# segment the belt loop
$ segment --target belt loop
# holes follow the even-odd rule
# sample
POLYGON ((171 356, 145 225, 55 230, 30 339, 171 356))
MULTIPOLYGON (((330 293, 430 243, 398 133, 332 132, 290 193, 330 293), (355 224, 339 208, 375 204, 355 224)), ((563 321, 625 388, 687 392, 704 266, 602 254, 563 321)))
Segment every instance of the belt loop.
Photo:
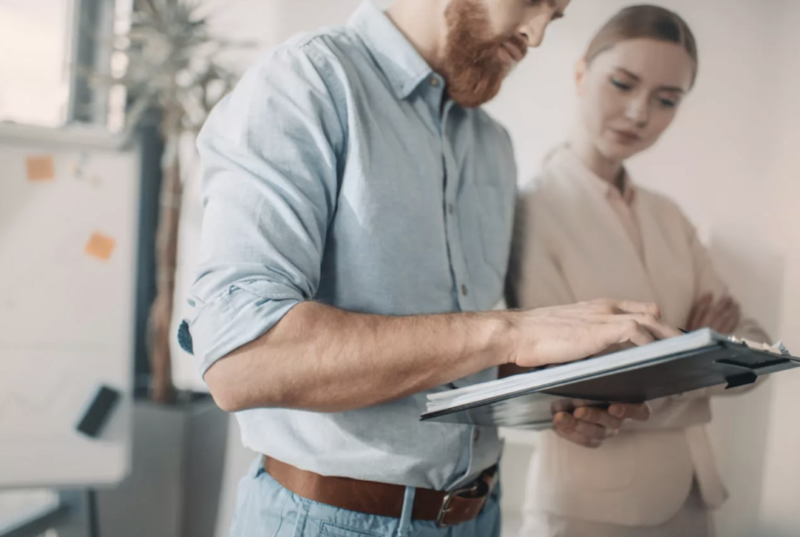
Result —
POLYGON ((405 537, 409 534, 411 529, 412 517, 416 491, 415 487, 406 487, 405 491, 404 500, 398 527, 397 537, 405 537))

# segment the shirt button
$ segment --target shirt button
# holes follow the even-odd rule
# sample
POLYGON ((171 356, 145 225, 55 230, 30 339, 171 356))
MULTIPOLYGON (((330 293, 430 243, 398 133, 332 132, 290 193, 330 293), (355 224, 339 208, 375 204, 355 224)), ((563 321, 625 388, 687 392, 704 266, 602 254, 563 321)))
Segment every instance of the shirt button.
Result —
POLYGON ((473 437, 474 442, 477 442, 480 438, 480 430, 478 430, 477 428, 474 430, 473 437))
POLYGON ((430 82, 431 86, 436 87, 438 87, 440 83, 439 79, 437 77, 433 76, 432 78, 431 76, 430 82))
POLYGON ((467 285, 462 284, 461 287, 461 289, 462 295, 466 297, 468 294, 468 290, 466 286, 467 285))
POLYGON ((448 204, 448 213, 452 215, 455 211, 455 208, 453 204, 448 204))

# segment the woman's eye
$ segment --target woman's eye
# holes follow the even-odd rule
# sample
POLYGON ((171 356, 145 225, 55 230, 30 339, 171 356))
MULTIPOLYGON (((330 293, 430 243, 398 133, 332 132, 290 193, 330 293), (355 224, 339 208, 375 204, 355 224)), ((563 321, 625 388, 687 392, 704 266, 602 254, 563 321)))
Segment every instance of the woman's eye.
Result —
POLYGON ((624 92, 632 90, 632 86, 614 78, 610 78, 612 84, 619 89, 624 92))
POLYGON ((677 101, 667 99, 659 98, 658 101, 661 106, 665 108, 674 108, 678 105, 677 101))

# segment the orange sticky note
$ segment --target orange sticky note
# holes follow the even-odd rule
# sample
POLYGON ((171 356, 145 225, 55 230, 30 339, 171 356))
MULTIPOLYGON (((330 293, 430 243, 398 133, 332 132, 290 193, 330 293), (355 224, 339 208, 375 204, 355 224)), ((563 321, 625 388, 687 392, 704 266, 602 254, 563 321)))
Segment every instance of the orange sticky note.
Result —
POLYGON ((107 260, 111 258, 115 247, 115 239, 101 233, 93 233, 86 245, 84 250, 87 255, 103 260, 107 260))
POLYGON ((31 181, 40 181, 51 180, 55 178, 55 173, 53 160, 52 156, 46 155, 40 156, 31 156, 26 159, 27 178, 31 181))

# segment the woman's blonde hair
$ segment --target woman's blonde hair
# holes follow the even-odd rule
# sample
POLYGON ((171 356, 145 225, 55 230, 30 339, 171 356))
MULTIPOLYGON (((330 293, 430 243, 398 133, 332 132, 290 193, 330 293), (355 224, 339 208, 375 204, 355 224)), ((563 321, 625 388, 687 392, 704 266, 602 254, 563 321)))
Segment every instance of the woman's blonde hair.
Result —
POLYGON ((699 61, 697 45, 694 35, 685 20, 675 13, 662 7, 651 5, 635 5, 623 9, 614 16, 600 29, 591 42, 584 57, 588 65, 599 55, 621 42, 628 40, 646 38, 679 44, 684 48, 694 62, 694 68, 692 80, 693 86, 698 73, 699 61))

